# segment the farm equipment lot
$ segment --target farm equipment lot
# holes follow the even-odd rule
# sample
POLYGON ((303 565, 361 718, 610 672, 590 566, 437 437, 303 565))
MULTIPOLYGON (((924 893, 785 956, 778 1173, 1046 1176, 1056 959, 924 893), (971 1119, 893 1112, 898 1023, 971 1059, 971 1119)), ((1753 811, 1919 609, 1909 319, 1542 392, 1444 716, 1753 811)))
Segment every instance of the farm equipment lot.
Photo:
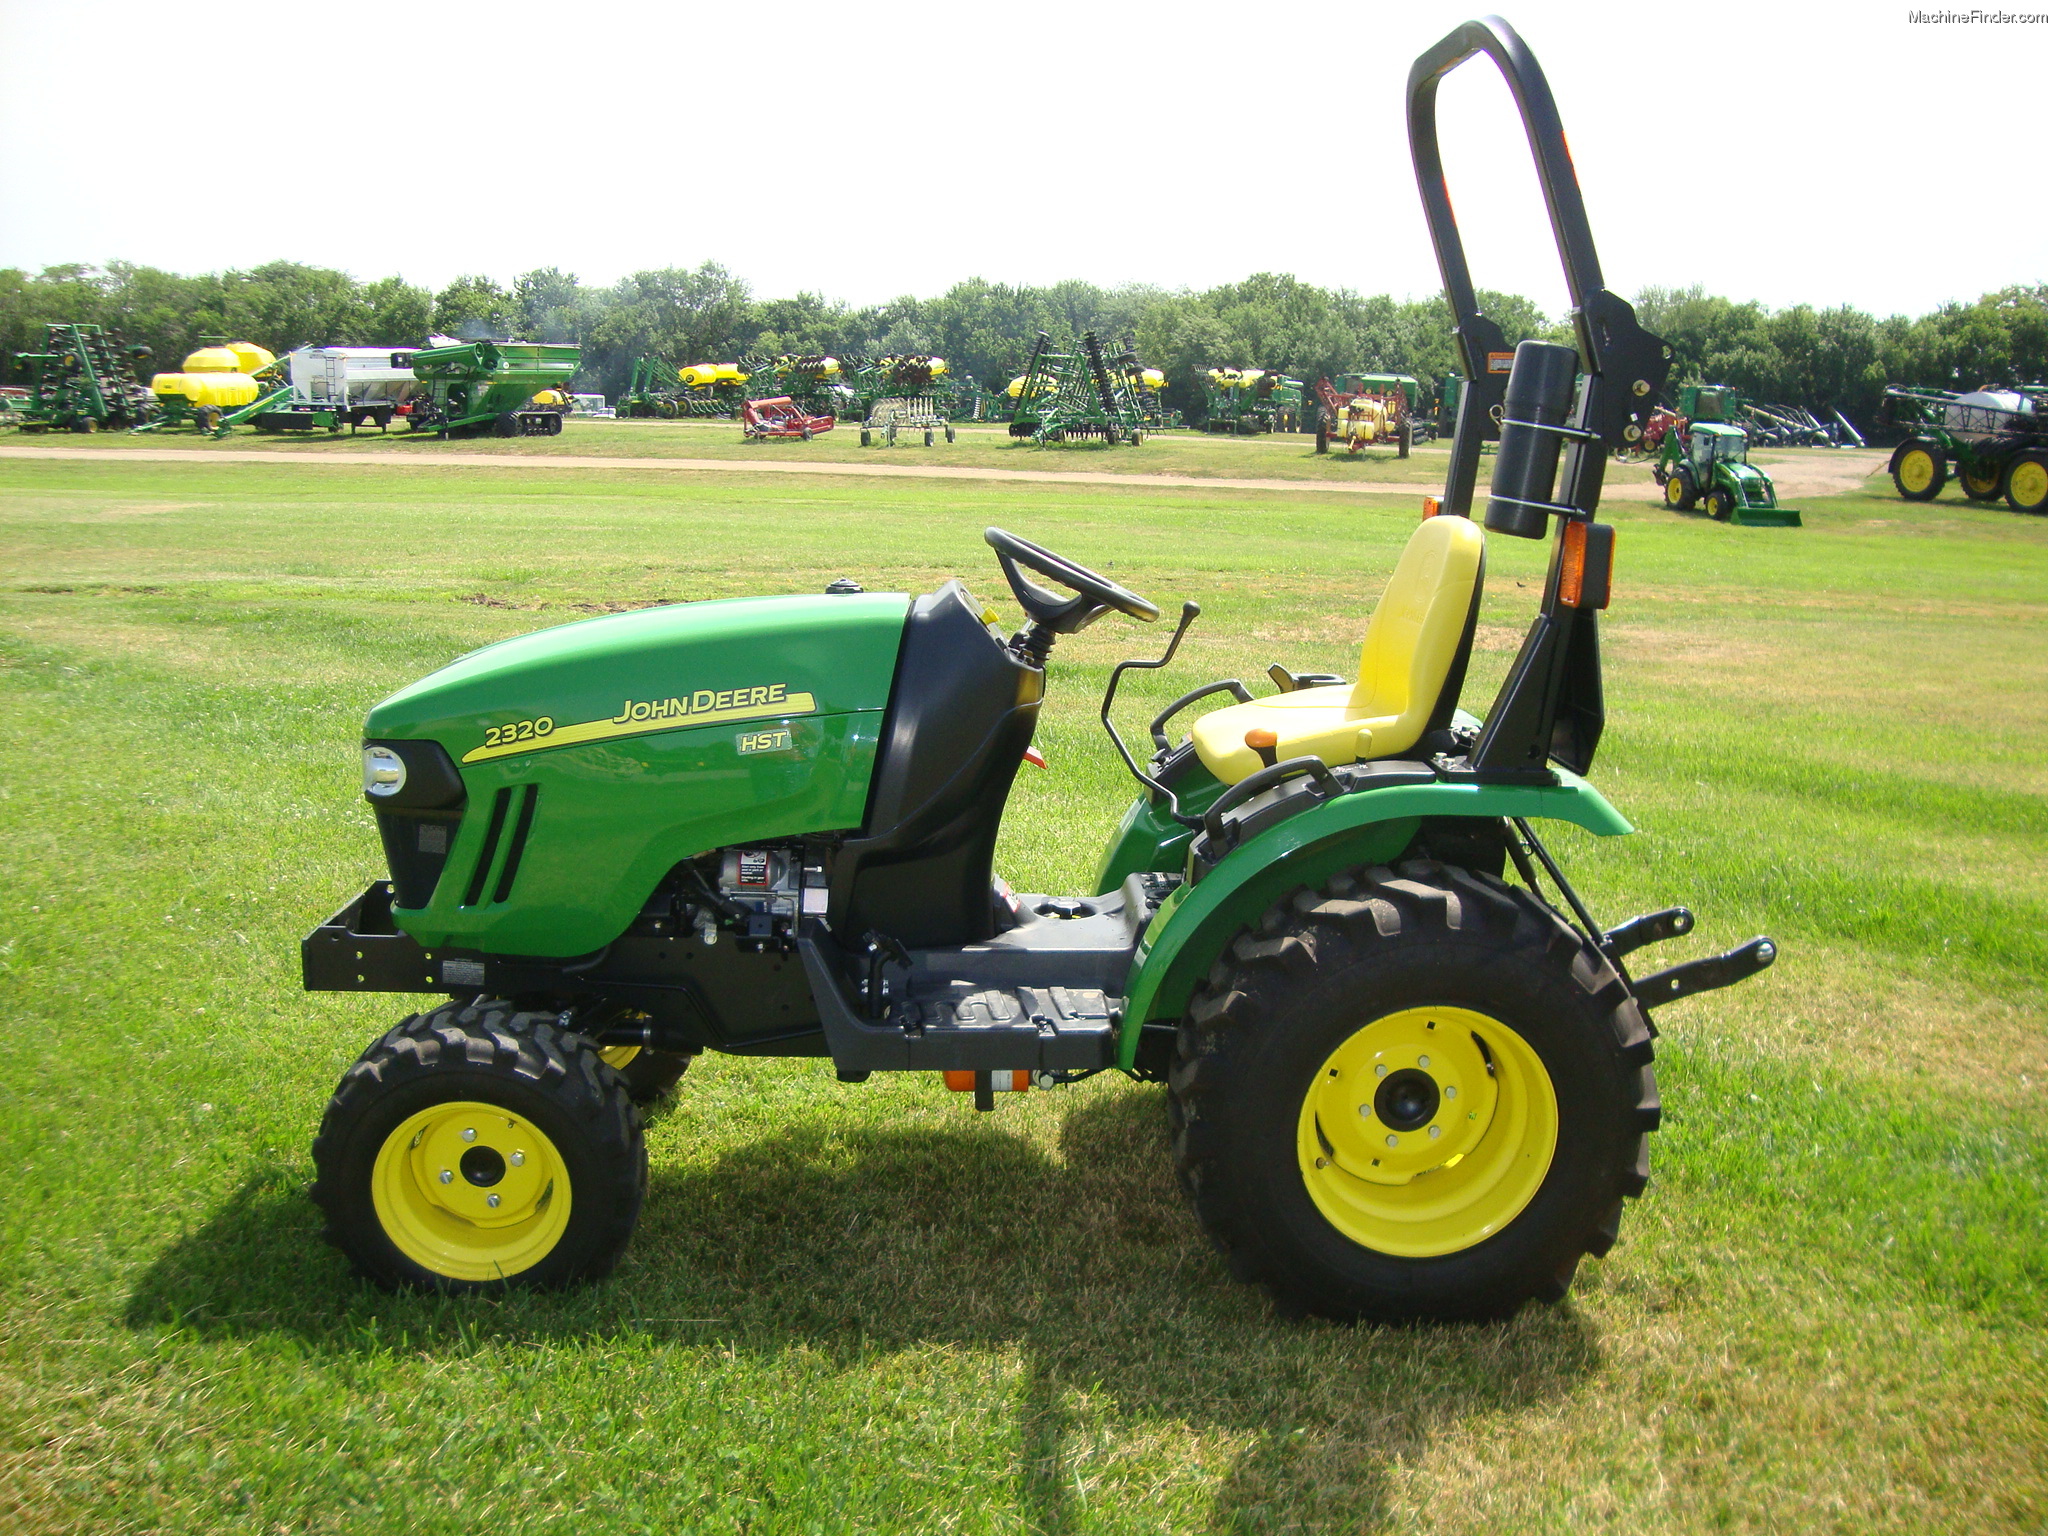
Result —
MULTIPOLYGON (((1707 918, 1674 960, 1770 930, 1785 958, 1751 983, 1662 1013, 1655 1179, 1612 1255, 1583 1267, 1572 1301, 1490 1329, 1355 1330, 1281 1320, 1205 1248, 1165 1165, 1162 1090, 1110 1078, 1022 1096, 986 1117, 921 1077, 838 1085, 828 1064, 702 1056, 647 1134, 654 1173, 643 1223, 614 1280, 577 1293, 456 1301, 369 1291, 318 1240, 307 1144, 338 1071, 407 1001, 300 992, 298 940, 330 893, 381 873, 357 778, 358 724, 370 703, 465 649, 580 615, 667 600, 820 590, 836 576, 917 592, 954 573, 1013 620, 979 537, 996 522, 1168 600, 1199 595, 1206 611, 1172 670, 1131 682, 1118 714, 1140 722, 1199 680, 1350 666, 1371 605, 1445 460, 1317 461, 1309 436, 1238 440, 1159 433, 1137 455, 1010 446, 1002 430, 963 428, 948 465, 1188 475, 1193 481, 1054 485, 833 474, 861 452, 851 432, 768 450, 819 472, 765 473, 733 423, 571 421, 554 440, 263 442, 263 460, 153 462, 150 441, 95 441, 84 460, 0 456, 0 682, 10 723, 0 762, 0 1526, 45 1531, 525 1531, 2038 1530, 2048 1519, 2048 1132, 2048 526, 2000 508, 1802 489, 1806 465, 1842 491, 1886 456, 1808 449, 1760 456, 1806 514, 1802 533, 1727 527, 1658 506, 1645 468, 1613 469, 1618 545, 1603 773, 1648 837, 1559 836, 1596 914, 1638 912, 1678 892, 1707 918), (549 456, 733 460, 705 473, 547 464, 549 456), (1205 487, 1216 476, 1301 482, 1277 491, 1205 487), (1365 478, 1394 495, 1332 494, 1365 478)), ((1051 769, 1021 777, 997 865, 1020 890, 1078 890, 1127 793, 1093 713, 1110 664, 1158 641, 1105 622, 1062 644, 1038 737, 1051 769)), ((1495 537, 1469 695, 1485 701, 1514 652, 1545 551, 1495 537)))

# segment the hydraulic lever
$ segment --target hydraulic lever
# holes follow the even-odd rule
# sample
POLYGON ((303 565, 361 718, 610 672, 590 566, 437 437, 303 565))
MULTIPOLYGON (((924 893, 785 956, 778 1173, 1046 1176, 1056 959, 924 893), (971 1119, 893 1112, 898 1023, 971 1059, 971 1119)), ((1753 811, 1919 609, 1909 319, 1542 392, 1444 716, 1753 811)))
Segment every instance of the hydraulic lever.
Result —
POLYGON ((1193 828, 1202 826, 1201 818, 1181 813, 1177 798, 1170 789, 1141 768, 1111 720, 1111 711, 1121 679, 1127 670, 1160 670, 1171 663, 1185 635, 1201 611, 1199 604, 1189 599, 1183 603, 1180 619, 1165 651, 1157 660, 1130 659, 1116 665, 1106 688, 1100 712, 1102 724, 1127 768, 1139 782, 1165 801, 1170 817, 1183 825, 1193 828))

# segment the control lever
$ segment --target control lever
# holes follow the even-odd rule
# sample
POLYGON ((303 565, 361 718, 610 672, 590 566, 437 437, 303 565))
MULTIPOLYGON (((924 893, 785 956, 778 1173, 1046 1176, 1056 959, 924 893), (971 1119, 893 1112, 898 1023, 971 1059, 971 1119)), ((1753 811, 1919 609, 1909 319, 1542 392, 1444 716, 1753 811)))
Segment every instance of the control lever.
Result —
MULTIPOLYGON (((1114 667, 1105 692, 1100 712, 1102 724, 1127 768, 1138 781, 1166 802, 1169 815, 1180 824, 1193 828, 1202 826, 1201 818, 1181 813, 1177 798, 1170 789, 1141 769, 1111 720, 1111 709, 1122 677, 1127 670, 1155 670, 1164 668, 1172 661, 1185 635, 1201 611, 1199 603, 1189 600, 1183 603, 1179 622, 1162 656, 1156 660, 1127 659, 1114 667)), ((1157 737, 1160 722, 1155 722, 1154 732, 1157 737)))

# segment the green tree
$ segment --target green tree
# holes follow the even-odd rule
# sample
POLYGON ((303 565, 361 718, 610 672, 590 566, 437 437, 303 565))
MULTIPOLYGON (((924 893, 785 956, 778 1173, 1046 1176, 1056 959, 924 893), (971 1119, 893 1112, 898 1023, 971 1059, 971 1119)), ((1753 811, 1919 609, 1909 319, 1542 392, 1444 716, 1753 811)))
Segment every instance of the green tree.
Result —
POLYGON ((514 327, 515 306, 512 297, 485 275, 466 275, 458 277, 434 298, 431 324, 436 332, 468 340, 499 338, 510 334, 514 327))

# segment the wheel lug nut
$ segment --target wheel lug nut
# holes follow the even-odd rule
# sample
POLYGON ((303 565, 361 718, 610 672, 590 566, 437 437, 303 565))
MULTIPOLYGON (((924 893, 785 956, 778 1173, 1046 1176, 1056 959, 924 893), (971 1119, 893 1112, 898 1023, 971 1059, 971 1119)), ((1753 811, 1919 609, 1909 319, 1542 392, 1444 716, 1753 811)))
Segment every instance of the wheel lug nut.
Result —
POLYGON ((1439 1138, 1442 1134, 1440 1126, 1433 1124, 1429 1127, 1429 1134, 1432 1139, 1439 1138))
POLYGON ((462 1134, 462 1139, 466 1142, 474 1142, 478 1132, 473 1128, 465 1128, 462 1134))
POLYGON ((1384 1077, 1388 1074, 1388 1069, 1386 1065, 1382 1063, 1375 1066, 1375 1074, 1379 1077, 1384 1077))
POLYGON ((444 1185, 452 1183, 453 1175, 453 1171, 448 1169, 442 1169, 439 1175, 439 1181, 444 1185))
POLYGON ((1456 1098, 1458 1091, 1456 1085, 1447 1085, 1444 1090, 1444 1096, 1447 1098, 1456 1098))
POLYGON ((501 1197, 496 1193, 492 1193, 486 1196, 487 1206, 494 1209, 498 1207, 501 1203, 501 1197))
POLYGON ((1427 1069, 1430 1065, 1430 1057, 1425 1054, 1418 1057, 1418 1063, 1419 1067, 1427 1069))
POLYGON ((1386 1138, 1386 1144, 1390 1147, 1398 1147, 1399 1143, 1399 1136, 1390 1133, 1386 1138))
POLYGON ((512 1166, 523 1166, 525 1159, 525 1155, 523 1151, 514 1151, 509 1159, 512 1166))

